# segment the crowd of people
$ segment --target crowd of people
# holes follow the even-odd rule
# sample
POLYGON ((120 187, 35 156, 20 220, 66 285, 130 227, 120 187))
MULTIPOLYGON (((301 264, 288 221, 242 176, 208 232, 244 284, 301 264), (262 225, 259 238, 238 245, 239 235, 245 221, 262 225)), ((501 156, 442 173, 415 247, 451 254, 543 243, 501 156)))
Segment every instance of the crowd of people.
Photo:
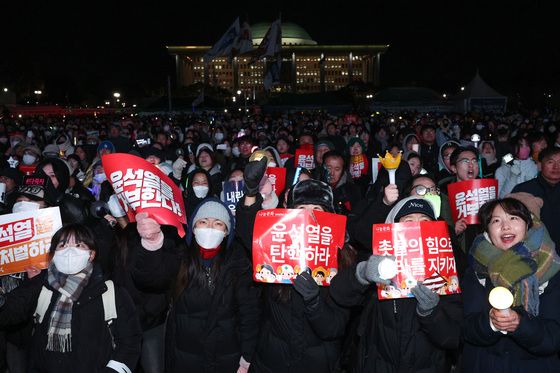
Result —
MULTIPOLYGON (((554 217, 560 204, 560 111, 532 112, 511 114, 357 113, 335 116, 322 112, 239 115, 210 112, 139 115, 1 118, 0 127, 0 215, 59 206, 63 226, 51 239, 48 268, 27 267, 25 272, 0 276, 0 372, 10 372, 281 372, 560 372, 560 256, 560 220, 554 217), (274 208, 292 208, 341 214, 347 217, 345 242, 338 252, 338 272, 327 286, 319 286, 308 271, 301 272, 288 284, 266 284, 253 281, 252 240, 257 211, 274 208), (380 301, 375 288, 388 282, 378 271, 382 256, 372 254, 372 224, 437 220, 447 222, 462 293, 441 296, 419 282, 410 290, 415 297, 380 301), (162 225, 149 212, 138 213, 132 223, 122 210, 104 170, 103 156, 114 153, 133 154, 156 166, 181 189, 188 222, 184 239, 174 226, 162 225), (452 219, 448 186, 454 183, 481 178, 497 179, 498 195, 479 209, 479 225, 452 219), (500 285, 511 290, 515 301, 509 310, 496 309, 487 301, 489 292, 500 285), (286 168, 286 189, 276 194, 265 175, 267 167, 286 168), (393 183, 386 169, 376 167, 375 157, 388 153, 402 158, 393 183), (226 202, 224 183, 243 181, 243 195, 233 210, 226 202), (294 156, 298 149, 312 149, 313 164, 301 168, 294 156), (259 150, 263 157, 250 157, 259 150)), ((0 269, 4 254, 0 247, 0 269)))

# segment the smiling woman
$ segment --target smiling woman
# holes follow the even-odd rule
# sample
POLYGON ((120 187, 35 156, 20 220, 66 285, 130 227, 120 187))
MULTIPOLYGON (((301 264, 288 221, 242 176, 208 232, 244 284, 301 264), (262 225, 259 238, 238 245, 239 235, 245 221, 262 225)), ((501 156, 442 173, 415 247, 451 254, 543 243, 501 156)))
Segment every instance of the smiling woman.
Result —
POLYGON ((538 220, 533 221, 533 217, 525 204, 514 198, 505 198, 486 203, 479 211, 479 217, 485 232, 476 238, 470 251, 471 267, 467 269, 462 284, 465 321, 463 330, 465 341, 464 354, 465 372, 484 372, 492 370, 512 371, 511 367, 516 367, 516 371, 560 371, 560 361, 558 354, 560 347, 554 336, 560 333, 560 315, 557 311, 560 304, 558 293, 560 289, 560 259, 556 253, 555 246, 546 229, 538 220), (513 292, 514 300, 511 309, 504 310, 493 308, 488 301, 488 292, 499 285, 513 292))

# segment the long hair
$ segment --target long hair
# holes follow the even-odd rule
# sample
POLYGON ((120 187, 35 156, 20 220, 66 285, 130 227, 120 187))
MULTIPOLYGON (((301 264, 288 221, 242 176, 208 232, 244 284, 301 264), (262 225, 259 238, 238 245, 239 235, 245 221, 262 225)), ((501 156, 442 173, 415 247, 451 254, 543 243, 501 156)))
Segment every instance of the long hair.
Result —
MULTIPOLYGON (((208 288, 208 282, 207 273, 204 267, 200 253, 202 249, 193 238, 191 245, 187 245, 177 276, 175 283, 175 288, 173 292, 173 300, 176 301, 180 297, 184 290, 192 286, 203 288, 208 288)), ((226 236, 220 245, 220 249, 214 260, 213 264, 210 268, 210 278, 215 284, 220 275, 221 268, 225 258, 228 237, 226 236)))
POLYGON ((49 254, 51 257, 55 255, 54 254, 59 243, 65 243, 69 238, 74 237, 75 242, 77 243, 81 242, 88 246, 89 249, 98 252, 97 246, 95 242, 95 237, 90 228, 82 224, 75 223, 73 224, 68 224, 59 229, 54 235, 51 240, 51 245, 49 250, 49 254))

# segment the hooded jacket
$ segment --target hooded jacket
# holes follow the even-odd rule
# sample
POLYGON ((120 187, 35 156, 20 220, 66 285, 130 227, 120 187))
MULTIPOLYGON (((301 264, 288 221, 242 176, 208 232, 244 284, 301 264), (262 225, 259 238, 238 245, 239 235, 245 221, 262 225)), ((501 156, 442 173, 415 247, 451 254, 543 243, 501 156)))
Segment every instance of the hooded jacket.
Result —
POLYGON ((186 189, 183 194, 184 198, 187 222, 193 216, 193 212, 200 203, 210 197, 215 197, 214 186, 211 180, 211 177, 208 171, 200 168, 196 168, 195 170, 189 173, 186 179, 186 189), (195 175, 200 173, 205 174, 207 178, 209 190, 206 196, 202 198, 197 197, 194 191, 192 183, 195 175))

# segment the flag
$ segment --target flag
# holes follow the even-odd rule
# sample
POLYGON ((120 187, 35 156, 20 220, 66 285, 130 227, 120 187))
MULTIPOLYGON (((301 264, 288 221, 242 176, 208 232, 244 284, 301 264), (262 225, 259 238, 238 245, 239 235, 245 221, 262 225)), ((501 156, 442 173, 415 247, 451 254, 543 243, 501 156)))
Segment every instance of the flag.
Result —
POLYGON ((194 101, 193 99, 192 106, 193 108, 199 105, 203 102, 204 102, 204 89, 202 89, 200 93, 196 99, 194 101))
POLYGON ((281 50, 282 35, 281 32, 281 20, 279 19, 272 23, 262 40, 258 47, 253 54, 254 55, 250 63, 253 63, 266 57, 278 56, 281 50))
POLYGON ((276 61, 269 65, 263 81, 264 89, 267 91, 271 89, 274 84, 279 84, 280 82, 281 57, 278 56, 276 61))
POLYGON ((249 24, 246 22, 241 22, 239 16, 223 35, 204 56, 204 60, 205 64, 209 64, 214 58, 221 56, 228 56, 230 63, 232 58, 240 54, 244 53, 253 49, 251 32, 249 24))

